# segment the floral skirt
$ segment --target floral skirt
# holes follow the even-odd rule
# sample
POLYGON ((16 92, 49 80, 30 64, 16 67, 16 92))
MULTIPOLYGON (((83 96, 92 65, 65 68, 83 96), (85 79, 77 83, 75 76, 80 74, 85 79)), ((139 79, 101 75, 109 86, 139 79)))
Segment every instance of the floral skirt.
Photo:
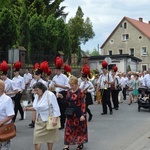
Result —
POLYGON ((10 144, 10 140, 9 140, 5 142, 0 142, 0 150, 11 150, 10 144))

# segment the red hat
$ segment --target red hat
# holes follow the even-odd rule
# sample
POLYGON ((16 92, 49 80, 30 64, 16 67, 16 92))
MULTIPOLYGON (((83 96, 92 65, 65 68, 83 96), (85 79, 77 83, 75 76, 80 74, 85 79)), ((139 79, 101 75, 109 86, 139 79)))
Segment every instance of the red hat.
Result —
POLYGON ((90 75, 90 66, 89 68, 88 64, 85 64, 82 69, 82 77, 86 77, 90 75))
POLYGON ((72 69, 71 66, 70 67, 67 63, 64 67, 64 72, 69 72, 70 73, 72 69))
POLYGON ((113 66, 112 70, 115 72, 119 69, 118 68, 117 66, 113 66))
POLYGON ((49 67, 47 74, 47 75, 51 75, 52 72, 50 68, 49 67))
POLYGON ((8 62, 4 61, 0 64, 0 72, 1 76, 2 74, 6 75, 9 68, 7 63, 8 62))
POLYGON ((104 60, 103 59, 102 65, 102 69, 107 69, 108 65, 108 63, 104 60))
POLYGON ((18 62, 15 62, 13 66, 14 70, 14 72, 15 72, 19 71, 22 66, 21 62, 20 61, 16 61, 18 62))
POLYGON ((55 61, 54 61, 56 69, 61 69, 61 68, 63 65, 63 61, 61 57, 56 57, 55 61))
POLYGON ((40 70, 41 68, 42 72, 47 73, 49 68, 48 62, 47 61, 43 61, 40 65, 40 70))

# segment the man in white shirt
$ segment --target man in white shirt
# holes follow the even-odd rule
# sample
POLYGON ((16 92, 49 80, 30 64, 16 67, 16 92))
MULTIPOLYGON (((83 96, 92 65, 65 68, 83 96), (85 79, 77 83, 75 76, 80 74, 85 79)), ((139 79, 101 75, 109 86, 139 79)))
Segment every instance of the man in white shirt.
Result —
POLYGON ((144 77, 143 81, 143 85, 148 87, 149 89, 150 87, 150 68, 149 68, 146 75, 144 77))
POLYGON ((23 77, 24 77, 25 87, 25 92, 27 100, 30 101, 30 83, 32 79, 32 75, 33 74, 29 73, 29 69, 26 69, 26 72, 23 77))
POLYGON ((97 82, 97 91, 99 90, 101 91, 102 99, 102 104, 103 112, 100 114, 103 115, 107 114, 107 105, 108 105, 110 113, 111 114, 113 113, 112 108, 112 107, 110 99, 110 87, 113 82, 113 80, 111 74, 108 72, 107 67, 108 66, 107 62, 103 61, 102 64, 102 68, 103 66, 102 70, 103 72, 100 76, 97 82))

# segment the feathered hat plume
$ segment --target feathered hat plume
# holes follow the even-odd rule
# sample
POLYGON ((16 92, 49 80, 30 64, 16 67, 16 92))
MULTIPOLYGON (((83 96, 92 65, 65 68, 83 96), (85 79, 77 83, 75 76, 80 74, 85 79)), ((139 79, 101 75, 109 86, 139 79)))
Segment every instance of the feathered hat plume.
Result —
POLYGON ((69 72, 69 74, 72 70, 71 65, 70 67, 67 63, 64 67, 64 72, 69 72))
POLYGON ((19 71, 22 66, 21 62, 20 61, 16 61, 18 62, 15 62, 13 66, 14 70, 15 71, 19 71))
POLYGON ((1 72, 0 73, 6 75, 9 68, 7 63, 8 62, 4 61, 0 64, 0 70, 1 72))
POLYGON ((63 61, 61 57, 56 57, 54 62, 55 64, 56 69, 61 69, 61 68, 63 65, 63 61))
POLYGON ((42 63, 41 61, 40 68, 42 71, 42 72, 47 73, 49 68, 48 62, 47 61, 43 61, 42 63))
POLYGON ((89 68, 88 64, 85 64, 82 69, 82 77, 86 77, 90 75, 90 66, 89 68))
POLYGON ((102 65, 102 69, 107 69, 108 63, 104 60, 103 59, 102 65))
POLYGON ((115 72, 117 72, 118 68, 117 66, 113 66, 112 70, 115 72))

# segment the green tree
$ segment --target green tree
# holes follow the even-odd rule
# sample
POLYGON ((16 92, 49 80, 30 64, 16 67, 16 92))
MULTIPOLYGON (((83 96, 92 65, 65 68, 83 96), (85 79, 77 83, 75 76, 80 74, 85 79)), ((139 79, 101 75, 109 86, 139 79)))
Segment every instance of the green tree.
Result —
POLYGON ((92 56, 98 56, 99 54, 99 52, 95 47, 92 52, 89 54, 92 56))
POLYGON ((43 49, 45 45, 45 38, 46 34, 45 27, 45 23, 43 17, 40 15, 39 17, 36 13, 31 19, 29 23, 30 37, 30 51, 31 53, 35 53, 39 54, 38 53, 42 54, 44 53, 43 49))
POLYGON ((68 23, 69 31, 70 29, 71 44, 71 48, 73 53, 76 53, 79 49, 78 47, 82 44, 84 44, 90 39, 94 37, 95 35, 92 28, 92 24, 89 18, 87 18, 84 22, 84 17, 83 19, 84 13, 82 11, 81 7, 78 7, 78 11, 77 9, 76 15, 75 17, 70 19, 68 23))
POLYGON ((3 8, 1 13, 0 14, 0 46, 1 50, 7 51, 10 48, 15 44, 16 40, 17 33, 16 29, 16 25, 14 17, 10 9, 9 11, 7 8, 3 8))

